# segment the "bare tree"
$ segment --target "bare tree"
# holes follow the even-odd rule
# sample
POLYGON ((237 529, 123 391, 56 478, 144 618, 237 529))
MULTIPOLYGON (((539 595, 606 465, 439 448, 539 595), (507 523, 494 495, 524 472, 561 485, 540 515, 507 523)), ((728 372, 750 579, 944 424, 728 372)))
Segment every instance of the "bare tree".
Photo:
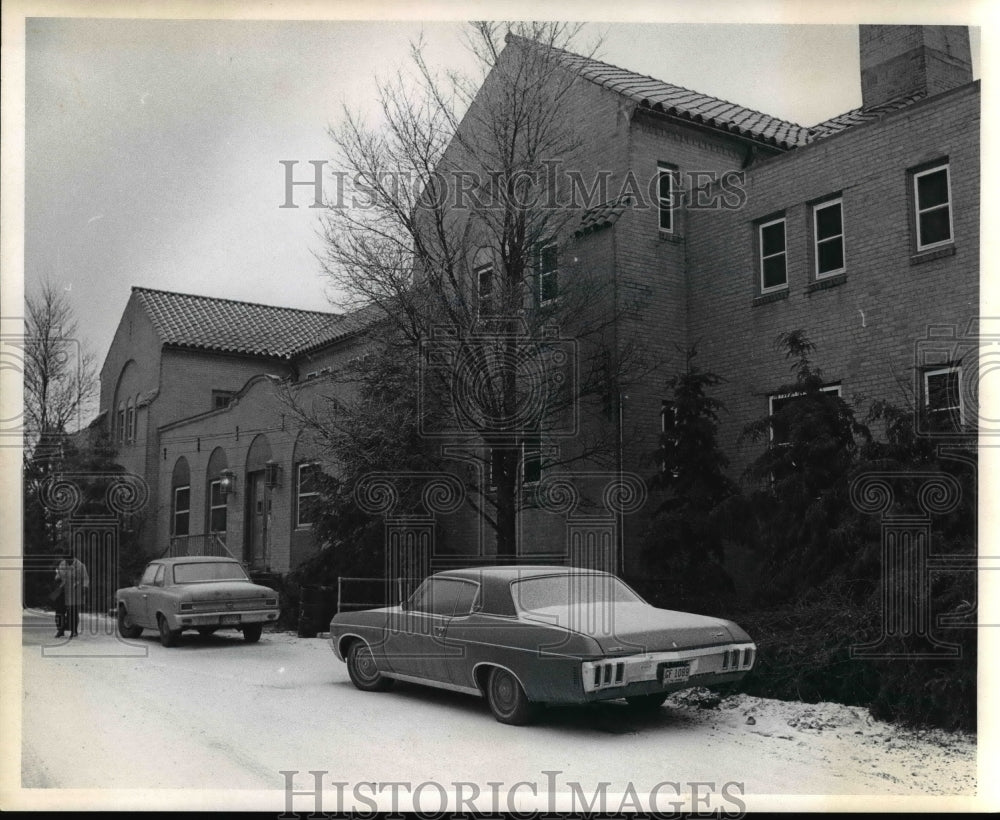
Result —
POLYGON ((572 165, 583 144, 570 94, 581 79, 571 68, 578 58, 566 50, 579 35, 579 27, 560 23, 480 23, 470 26, 468 44, 480 63, 481 77, 440 76, 425 62, 420 43, 412 46, 413 71, 378 86, 383 121, 372 128, 349 112, 330 134, 336 148, 342 200, 331 203, 325 223, 324 270, 350 310, 366 310, 375 330, 368 341, 381 349, 355 376, 356 402, 345 398, 348 375, 341 374, 337 391, 307 405, 288 394, 300 417, 341 456, 365 463, 372 436, 372 370, 380 362, 414 362, 409 387, 417 392, 393 423, 392 436, 413 443, 414 436, 394 434, 412 426, 419 434, 419 463, 453 470, 463 461, 468 502, 496 531, 498 556, 516 556, 517 514, 528 499, 524 485, 540 472, 583 461, 612 464, 621 446, 621 432, 608 423, 580 423, 580 414, 608 406, 610 396, 642 367, 636 348, 616 333, 616 309, 610 272, 585 268, 567 251, 580 210, 567 200, 568 179, 558 168, 572 165))
POLYGON ((24 354, 24 397, 25 453, 36 460, 50 460, 58 453, 59 443, 64 435, 73 432, 83 414, 91 410, 99 385, 95 355, 81 344, 77 322, 66 296, 46 281, 36 295, 26 298, 24 354))

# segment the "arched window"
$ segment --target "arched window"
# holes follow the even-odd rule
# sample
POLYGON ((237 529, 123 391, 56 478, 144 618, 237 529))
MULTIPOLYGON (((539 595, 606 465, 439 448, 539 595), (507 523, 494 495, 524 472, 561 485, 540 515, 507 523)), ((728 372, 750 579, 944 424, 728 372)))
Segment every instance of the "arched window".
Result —
POLYGON ((190 509, 191 505, 190 484, 190 472, 187 460, 183 456, 178 458, 173 470, 171 485, 171 536, 188 536, 190 532, 190 509))
POLYGON ((115 432, 118 443, 123 443, 126 439, 126 412, 125 403, 121 402, 118 406, 115 432))
POLYGON ((258 434, 252 442, 247 454, 245 465, 244 503, 246 508, 246 522, 247 526, 244 543, 244 558, 253 567, 267 567, 269 559, 270 527, 272 494, 273 490, 267 485, 266 478, 268 462, 273 457, 270 446, 265 434, 258 434))
POLYGON ((212 453, 208 463, 206 479, 206 532, 224 534, 228 528, 228 497, 222 491, 221 472, 228 467, 228 461, 224 450, 217 447, 212 453))
POLYGON ((136 437, 135 434, 135 426, 136 414, 135 399, 130 397, 127 402, 126 419, 126 440, 129 442, 134 442, 136 437))
POLYGON ((140 388, 141 374, 134 360, 130 360, 122 367, 109 408, 110 417, 109 424, 113 441, 119 444, 124 444, 134 440, 134 429, 138 395, 140 388))

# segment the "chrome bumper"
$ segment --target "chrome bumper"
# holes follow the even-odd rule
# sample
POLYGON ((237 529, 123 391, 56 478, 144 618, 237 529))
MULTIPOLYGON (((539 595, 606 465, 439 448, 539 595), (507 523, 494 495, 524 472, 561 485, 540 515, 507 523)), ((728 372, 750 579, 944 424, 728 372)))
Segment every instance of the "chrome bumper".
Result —
POLYGON ((278 620, 279 610, 260 609, 262 610, 243 610, 239 611, 178 613, 168 616, 169 626, 173 629, 182 629, 204 627, 234 628, 238 629, 246 624, 263 623, 278 620), (230 618, 237 617, 238 621, 234 623, 222 623, 223 617, 230 618))
POLYGON ((588 693, 623 687, 636 683, 662 680, 665 688, 701 675, 744 673, 752 668, 756 655, 756 646, 752 643, 733 643, 696 649, 647 653, 618 658, 608 657, 598 660, 582 662, 581 676, 584 692, 588 693), (687 669, 687 678, 661 678, 661 666, 665 669, 687 669))

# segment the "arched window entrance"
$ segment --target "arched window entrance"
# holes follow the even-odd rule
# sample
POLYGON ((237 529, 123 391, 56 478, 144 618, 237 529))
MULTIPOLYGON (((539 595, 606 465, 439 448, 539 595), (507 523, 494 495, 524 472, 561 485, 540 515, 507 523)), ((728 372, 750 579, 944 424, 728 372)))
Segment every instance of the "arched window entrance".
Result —
POLYGON ((265 484, 265 470, 267 462, 271 459, 271 449, 265 434, 259 434, 252 443, 248 452, 245 473, 246 474, 244 559, 252 569, 268 569, 269 558, 271 504, 270 493, 265 484))

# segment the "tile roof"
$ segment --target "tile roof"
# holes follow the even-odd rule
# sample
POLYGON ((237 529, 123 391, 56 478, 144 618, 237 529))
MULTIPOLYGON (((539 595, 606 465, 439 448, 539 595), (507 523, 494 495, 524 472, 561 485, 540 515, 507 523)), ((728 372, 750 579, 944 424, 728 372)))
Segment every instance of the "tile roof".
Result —
POLYGON ((823 138, 842 131, 859 124, 879 118, 885 114, 905 107, 925 97, 927 92, 921 91, 912 94, 899 97, 868 109, 857 108, 836 116, 813 126, 810 130, 811 134, 811 141, 823 138))
POLYGON ((625 196, 593 207, 585 211, 581 218, 580 226, 576 229, 575 234, 579 236, 597 231, 603 228, 612 226, 624 212, 634 204, 630 196, 625 196))
MULTIPOLYGON (((739 105, 611 65, 595 59, 554 48, 563 65, 587 79, 650 109, 786 149, 805 145, 810 139, 810 129, 739 105)), ((539 43, 508 33, 506 42, 541 47, 539 43)))
MULTIPOLYGON (((857 108, 810 127, 783 120, 742 106, 587 57, 552 47, 564 66, 588 80, 619 94, 647 108, 788 150, 806 145, 907 106, 926 96, 923 92, 903 96, 869 109, 857 108)), ((522 46, 544 47, 539 43, 509 33, 506 40, 522 46)))
POLYGON ((221 352, 236 353, 284 359, 290 359, 302 351, 330 343, 359 329, 364 324, 356 319, 354 314, 339 314, 304 310, 142 288, 133 286, 132 291, 146 310, 164 344, 221 352))

